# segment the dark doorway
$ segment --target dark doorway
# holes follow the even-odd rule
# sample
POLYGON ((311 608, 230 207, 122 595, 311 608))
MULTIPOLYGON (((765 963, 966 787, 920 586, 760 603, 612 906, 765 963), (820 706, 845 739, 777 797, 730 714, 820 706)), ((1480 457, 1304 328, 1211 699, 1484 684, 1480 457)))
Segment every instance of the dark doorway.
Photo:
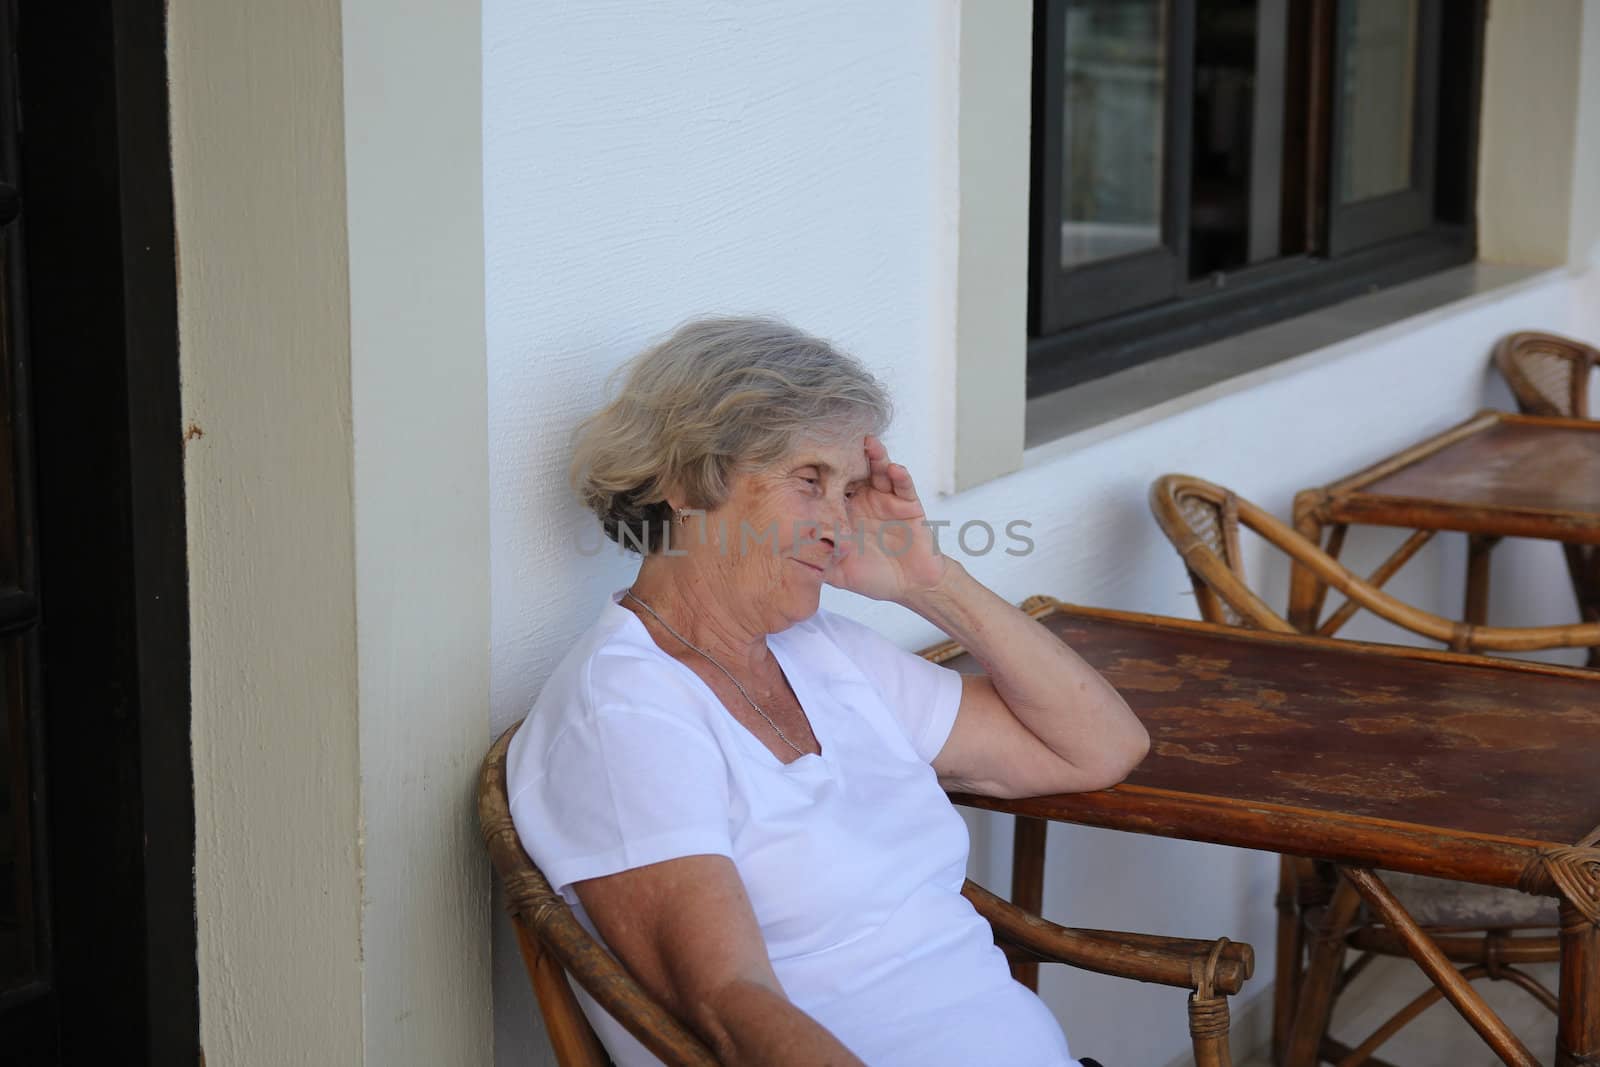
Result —
POLYGON ((195 1063, 199 1053, 193 874, 194 847, 182 454, 164 13, 161 0, 91 0, 71 4, 0 1, 0 257, 4 366, 0 404, 0 772, 0 1062, 34 1065, 195 1063))

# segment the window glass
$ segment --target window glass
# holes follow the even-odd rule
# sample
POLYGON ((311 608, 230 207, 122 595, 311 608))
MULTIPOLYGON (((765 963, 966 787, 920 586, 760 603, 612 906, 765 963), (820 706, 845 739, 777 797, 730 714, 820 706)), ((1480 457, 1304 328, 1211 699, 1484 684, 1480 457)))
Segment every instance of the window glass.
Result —
POLYGON ((1163 147, 1165 132, 1167 5, 1161 0, 1073 0, 1067 5, 1063 134, 1061 267, 1065 268, 1157 247, 1162 241, 1163 147))
POLYGON ((1289 60, 1290 0, 1208 0, 1198 5, 1194 50, 1193 124, 1188 276, 1197 279, 1305 251, 1304 196, 1286 193, 1285 181, 1298 171, 1304 150, 1303 134, 1291 137, 1290 122, 1304 123, 1303 70, 1292 69, 1289 60))
MULTIPOLYGON (((1196 277, 1251 261, 1252 192, 1267 193, 1266 188, 1256 189, 1252 180, 1252 152, 1258 141, 1278 142, 1278 130, 1262 139, 1255 130, 1257 66, 1257 0, 1213 0, 1198 6, 1195 49, 1189 275, 1196 277)), ((1275 209, 1278 197, 1274 188, 1268 198, 1275 209)), ((1268 254, 1276 255, 1275 240, 1268 254)), ((1276 213, 1271 222, 1276 233, 1276 213)))
POLYGON ((1412 185, 1416 73, 1418 0, 1346 0, 1340 5, 1341 31, 1347 45, 1343 63, 1342 105, 1346 132, 1337 165, 1340 201, 1351 203, 1405 190, 1412 185))

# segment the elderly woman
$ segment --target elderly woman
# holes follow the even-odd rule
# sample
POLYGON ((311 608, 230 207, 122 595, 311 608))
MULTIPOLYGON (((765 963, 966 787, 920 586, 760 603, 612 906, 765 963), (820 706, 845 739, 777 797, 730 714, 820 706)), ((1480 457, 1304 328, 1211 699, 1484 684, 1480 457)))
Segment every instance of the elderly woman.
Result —
MULTIPOLYGON (((693 321, 634 361, 619 396, 579 429, 573 480, 609 535, 644 555, 633 584, 615 595, 555 671, 509 750, 510 805, 519 834, 550 881, 635 976, 729 1064, 1069 1065, 1076 1062, 1044 1003, 1013 979, 987 925, 960 894, 970 842, 945 788, 1007 797, 1100 789, 1120 781, 1148 750, 1147 734, 1115 690, 1059 640, 938 552, 911 477, 878 440, 889 414, 885 391, 859 363, 820 340, 772 320, 728 318, 693 321), (972 651, 988 674, 965 677, 906 652, 861 624, 818 608, 824 584, 909 608, 972 651)), ((589 1002, 586 1011, 620 1066, 656 1061, 589 1002)))

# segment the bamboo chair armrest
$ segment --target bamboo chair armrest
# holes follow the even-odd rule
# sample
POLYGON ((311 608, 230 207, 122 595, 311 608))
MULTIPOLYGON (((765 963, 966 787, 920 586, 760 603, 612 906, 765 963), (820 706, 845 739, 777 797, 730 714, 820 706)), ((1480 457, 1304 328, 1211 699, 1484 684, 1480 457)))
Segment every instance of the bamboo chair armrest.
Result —
POLYGON ((1007 942, 1044 961, 1060 962, 1097 973, 1194 990, 1202 996, 1236 994, 1253 972, 1254 954, 1251 945, 1221 939, 1213 941, 1066 928, 1030 913, 992 893, 968 879, 962 892, 994 929, 997 940, 1007 942))
POLYGON ((485 758, 479 781, 478 806, 480 833, 503 888, 505 905, 527 946, 534 946, 554 959, 600 1006, 664 1063, 677 1067, 716 1067, 716 1058, 698 1036, 665 1009, 580 924, 563 898, 555 892, 524 850, 515 830, 506 800, 505 765, 506 751, 516 725, 504 732, 485 758))
MULTIPOLYGON (((1474 626, 1439 616, 1401 601, 1354 574, 1312 542, 1268 512, 1243 499, 1229 494, 1239 519, 1314 574, 1318 580, 1346 595, 1351 601, 1398 626, 1445 644, 1456 651, 1529 651, 1552 648, 1600 646, 1600 622, 1534 627, 1474 626)), ((1198 485, 1220 494, 1228 491, 1188 476, 1169 475, 1152 484, 1151 501, 1156 517, 1188 568, 1201 578, 1255 625, 1266 629, 1293 632, 1292 628, 1267 607, 1244 582, 1221 562, 1212 549, 1193 532, 1177 507, 1172 494, 1187 485, 1198 485)))
POLYGON ((1269 513, 1241 499, 1238 503, 1240 518, 1253 526, 1322 580, 1368 610, 1394 624, 1444 643, 1456 650, 1527 651, 1552 648, 1600 646, 1600 623, 1590 623, 1533 627, 1502 627, 1476 626, 1442 617, 1405 603, 1355 575, 1321 549, 1269 513))
POLYGON ((530 916, 521 912, 508 900, 514 922, 520 924, 602 1008, 663 1062, 678 1067, 713 1067, 718 1061, 697 1035, 657 1002, 613 957, 591 939, 569 913, 557 916, 530 916))

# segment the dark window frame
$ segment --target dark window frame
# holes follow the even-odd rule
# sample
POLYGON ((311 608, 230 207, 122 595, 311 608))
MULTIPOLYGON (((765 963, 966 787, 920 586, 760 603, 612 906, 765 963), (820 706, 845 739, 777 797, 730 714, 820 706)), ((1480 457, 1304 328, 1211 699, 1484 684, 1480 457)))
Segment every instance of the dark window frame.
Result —
MULTIPOLYGON (((1282 183, 1286 217, 1306 218, 1308 252, 1176 284, 1170 295, 1130 308, 1122 300, 1132 268, 1122 257, 1063 271, 1049 268, 1060 261, 1061 113, 1064 43, 1059 32, 1064 0, 1036 0, 1031 177, 1027 395, 1032 398, 1475 259, 1476 245, 1473 205, 1486 0, 1468 0, 1445 19, 1441 0, 1421 0, 1412 187, 1405 192, 1347 207, 1333 203, 1331 175, 1342 119, 1331 73, 1341 58, 1337 29, 1338 0, 1291 0, 1288 62, 1309 68, 1310 76, 1290 83, 1285 108, 1304 108, 1309 117, 1289 157, 1301 171, 1285 171, 1282 183), (1063 298, 1093 310, 1086 314, 1062 308, 1063 298)), ((1195 0, 1172 0, 1168 114, 1183 118, 1184 134, 1164 178, 1163 242, 1170 220, 1187 213, 1187 191, 1173 191, 1190 166, 1187 138, 1191 101, 1173 102, 1171 88, 1192 83, 1192 51, 1178 34, 1193 32, 1195 0)))
MULTIPOLYGON (((1329 179, 1327 253, 1332 257, 1422 231, 1434 217, 1434 177, 1438 156, 1437 136, 1439 112, 1438 97, 1443 19, 1440 0, 1419 0, 1416 75, 1413 87, 1416 102, 1411 145, 1411 181, 1406 189, 1353 204, 1342 204, 1331 192, 1333 181, 1329 179)), ((1343 93, 1334 92, 1331 103, 1331 159, 1339 160, 1346 133, 1343 93)), ((1340 33, 1333 34, 1333 71, 1343 70, 1349 42, 1340 33)))
MULTIPOLYGON (((1161 245, 1068 270, 1059 269, 1062 234, 1060 221, 1063 180, 1062 121, 1040 125, 1032 146, 1033 200, 1029 219, 1037 253, 1030 258, 1030 286, 1035 295, 1030 334, 1056 333, 1094 318, 1129 311, 1176 296, 1183 283, 1188 254, 1188 196, 1177 176, 1189 170, 1192 95, 1184 90, 1192 78, 1193 0, 1178 0, 1167 30, 1166 48, 1169 62, 1163 98, 1164 119, 1161 245)), ((1064 4, 1043 2, 1035 4, 1035 40, 1044 43, 1042 61, 1036 65, 1034 108, 1038 116, 1049 100, 1062 100, 1065 62, 1064 4)))

